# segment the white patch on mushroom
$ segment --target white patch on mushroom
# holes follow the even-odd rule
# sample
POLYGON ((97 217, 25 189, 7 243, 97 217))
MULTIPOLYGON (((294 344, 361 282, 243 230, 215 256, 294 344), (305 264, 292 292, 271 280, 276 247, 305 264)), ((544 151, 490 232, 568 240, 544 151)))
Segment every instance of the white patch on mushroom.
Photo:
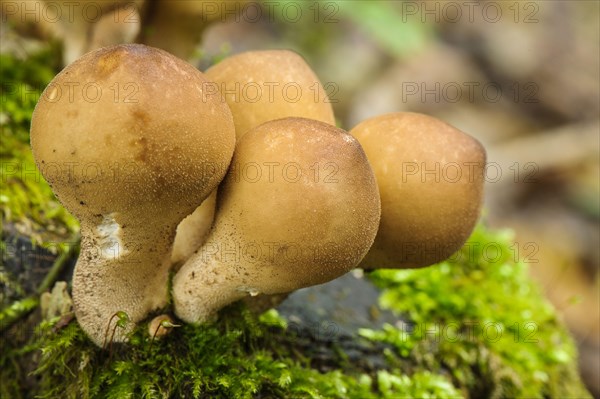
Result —
POLYGON ((239 286, 238 288, 237 286, 237 291, 245 292, 249 294, 250 296, 254 297, 260 294, 260 291, 256 288, 244 286, 239 286))
POLYGON ((103 220, 101 224, 96 227, 96 233, 98 238, 98 242, 101 253, 101 257, 107 259, 119 259, 120 257, 128 252, 121 242, 121 226, 115 221, 116 212, 103 216, 103 220))
POLYGON ((349 134, 346 134, 342 136, 344 141, 347 143, 353 144, 355 140, 353 136, 349 134))
POLYGON ((52 87, 52 88, 49 92, 47 98, 50 101, 54 101, 58 96, 58 90, 56 87, 52 87))
MULTIPOLYGON (((179 67, 178 63, 171 59, 168 58, 164 60, 172 70, 184 76, 188 76, 189 74, 187 71, 179 67)), ((168 69, 165 67, 163 67, 163 69, 168 69)))

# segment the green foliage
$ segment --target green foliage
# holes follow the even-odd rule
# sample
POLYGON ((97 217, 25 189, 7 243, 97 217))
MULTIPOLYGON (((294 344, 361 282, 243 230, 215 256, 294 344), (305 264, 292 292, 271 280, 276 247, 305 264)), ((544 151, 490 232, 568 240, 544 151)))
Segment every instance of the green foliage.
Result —
POLYGON ((449 399, 462 398, 463 396, 452 384, 447 378, 442 376, 433 374, 427 371, 417 372, 410 376, 404 375, 399 371, 393 373, 383 370, 377 373, 377 385, 382 397, 387 398, 409 398, 432 399, 449 399))
POLYGON ((7 54, 0 54, 0 62, 2 73, 0 107, 0 140, 3 144, 0 148, 0 201, 3 223, 8 221, 18 223, 21 231, 41 242, 58 237, 63 237, 78 229, 78 223, 59 203, 36 167, 29 145, 29 131, 32 112, 43 89, 56 73, 58 64, 56 53, 49 50, 37 54, 33 54, 26 61, 7 54))
POLYGON ((394 57, 407 58, 419 51, 434 37, 434 25, 422 23, 419 17, 403 11, 415 7, 410 4, 405 4, 401 1, 366 0, 351 2, 343 0, 298 2, 293 0, 283 0, 273 3, 265 2, 265 17, 274 22, 277 31, 283 36, 282 40, 285 44, 298 50, 311 61, 310 65, 318 65, 325 54, 332 51, 331 47, 339 45, 339 34, 345 30, 340 28, 340 24, 352 23, 384 51, 394 57))
POLYGON ((340 9, 340 13, 354 22, 385 50, 396 57, 406 58, 414 54, 425 46, 426 42, 433 37, 432 25, 427 24, 403 11, 402 1, 393 2, 376 0, 368 1, 349 2, 342 0, 336 0, 334 4, 340 9))
POLYGON ((409 316, 410 323, 395 326, 387 325, 380 331, 362 330, 362 336, 394 345, 397 354, 424 369, 437 373, 449 372, 455 385, 478 396, 491 397, 545 397, 588 396, 579 384, 559 384, 558 381, 577 381, 576 350, 571 339, 549 303, 544 300, 527 274, 527 262, 533 260, 522 255, 508 232, 492 234, 480 225, 465 246, 449 260, 428 268, 416 270, 380 270, 371 274, 371 278, 384 290, 380 298, 380 306, 409 316))
POLYGON ((0 331, 4 330, 4 326, 7 326, 23 314, 25 314, 35 309, 39 304, 39 299, 36 297, 28 297, 24 299, 12 302, 9 306, 7 306, 0 311, 0 331))
POLYGON ((19 137, 20 141, 25 142, 29 141, 28 131, 31 118, 31 113, 42 91, 58 71, 59 58, 53 48, 48 48, 36 54, 31 54, 25 61, 9 54, 0 53, 0 70, 2 78, 0 84, 2 91, 0 120, 3 126, 10 128, 11 132, 19 137))

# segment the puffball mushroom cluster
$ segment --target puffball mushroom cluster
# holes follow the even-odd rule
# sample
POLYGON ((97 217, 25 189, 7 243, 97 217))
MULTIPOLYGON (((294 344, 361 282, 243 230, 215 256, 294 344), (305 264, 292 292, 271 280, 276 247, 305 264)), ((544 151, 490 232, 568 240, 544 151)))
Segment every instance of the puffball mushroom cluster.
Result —
POLYGON ((83 329, 98 346, 108 341, 125 341, 133 326, 167 305, 169 272, 173 271, 172 294, 175 315, 187 323, 210 321, 223 306, 250 296, 285 294, 300 288, 330 281, 358 266, 368 269, 383 267, 401 268, 426 266, 449 256, 463 244, 476 222, 481 205, 485 151, 475 139, 432 117, 409 113, 395 113, 367 120, 348 133, 336 127, 333 112, 324 90, 314 73, 301 57, 291 51, 257 51, 229 57, 204 73, 164 51, 142 45, 119 45, 90 52, 62 70, 44 91, 32 115, 31 144, 37 165, 62 204, 81 221, 82 249, 73 276, 73 298, 76 317, 83 329), (427 179, 404 173, 406 164, 419 168, 453 164, 460 168, 457 179, 427 179), (249 84, 278 86, 273 95, 254 98, 236 95, 228 87, 249 84), (281 95, 281 87, 292 81, 303 93, 295 102, 281 95), (266 168, 250 179, 242 173, 247 164, 266 168), (94 87, 100 94, 91 101, 87 92, 68 88, 94 87), (126 315, 130 323, 117 330, 115 315, 126 315), (119 98, 114 90, 133 87, 133 95, 119 98), (287 173, 272 173, 289 166, 287 173), (64 165, 77 165, 64 171, 64 165))

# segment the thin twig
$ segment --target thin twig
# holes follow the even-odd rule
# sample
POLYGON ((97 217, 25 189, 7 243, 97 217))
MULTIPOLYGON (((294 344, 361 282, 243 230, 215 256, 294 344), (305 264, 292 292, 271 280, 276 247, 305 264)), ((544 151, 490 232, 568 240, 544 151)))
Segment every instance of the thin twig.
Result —
POLYGON ((59 255, 46 275, 44 279, 37 289, 36 293, 40 295, 48 290, 53 286, 61 272, 70 260, 78 255, 79 251, 81 238, 79 233, 75 233, 68 242, 73 244, 69 246, 68 250, 59 255))
POLYGON ((80 237, 79 233, 75 233, 69 242, 73 243, 68 250, 64 252, 57 257, 49 271, 42 282, 36 290, 35 294, 29 296, 23 299, 14 302, 0 312, 0 332, 5 331, 19 320, 26 316, 38 307, 40 303, 40 295, 52 287, 58 277, 70 260, 78 255, 79 251, 80 237))

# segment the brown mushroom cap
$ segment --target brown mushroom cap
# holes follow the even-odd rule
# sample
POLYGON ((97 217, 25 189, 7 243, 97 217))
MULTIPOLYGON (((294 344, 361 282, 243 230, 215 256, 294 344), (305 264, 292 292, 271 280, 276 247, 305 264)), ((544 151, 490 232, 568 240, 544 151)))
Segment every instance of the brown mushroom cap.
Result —
POLYGON ((318 78, 302 57, 296 53, 286 50, 270 50, 266 51, 251 51, 229 57, 208 69, 205 74, 217 84, 217 88, 222 92, 232 112, 236 129, 236 135, 238 139, 249 130, 265 122, 286 117, 302 117, 316 120, 335 125, 335 120, 330 101, 318 78))
POLYGON ((175 326, 173 319, 169 315, 165 314, 161 314, 153 318, 148 324, 148 335, 152 340, 156 339, 160 339, 165 336, 171 332, 173 327, 169 326, 175 326))
POLYGON ((447 258, 462 246, 469 236, 479 217, 483 196, 483 175, 486 159, 485 149, 476 139, 433 117, 415 113, 393 113, 372 118, 361 123, 350 132, 363 146, 376 176, 380 192, 382 213, 380 227, 373 246, 361 264, 362 268, 410 268, 427 266, 447 258))
POLYGON ((183 266, 173 279, 173 293, 176 315, 189 322, 203 322, 224 306, 248 295, 285 293, 307 286, 323 283, 342 275, 357 265, 371 246, 379 222, 380 208, 376 182, 363 150, 354 138, 342 130, 326 123, 300 118, 287 118, 266 123, 250 131, 238 142, 230 170, 219 189, 216 221, 206 243, 183 266))
MULTIPOLYGON (((220 95, 208 95, 203 91, 207 80, 198 70, 164 51, 141 45, 120 45, 100 49, 87 54, 68 66, 51 82, 42 95, 32 116, 31 143, 36 163, 64 206, 80 220, 82 235, 82 251, 74 274, 73 289, 76 316, 82 327, 97 344, 103 343, 107 322, 116 311, 125 311, 133 322, 141 320, 149 310, 164 306, 167 296, 168 257, 177 224, 214 190, 223 177, 225 168, 210 167, 229 163, 236 143, 231 113, 220 95)), ((124 340, 124 334, 117 332, 117 340, 124 340)))

